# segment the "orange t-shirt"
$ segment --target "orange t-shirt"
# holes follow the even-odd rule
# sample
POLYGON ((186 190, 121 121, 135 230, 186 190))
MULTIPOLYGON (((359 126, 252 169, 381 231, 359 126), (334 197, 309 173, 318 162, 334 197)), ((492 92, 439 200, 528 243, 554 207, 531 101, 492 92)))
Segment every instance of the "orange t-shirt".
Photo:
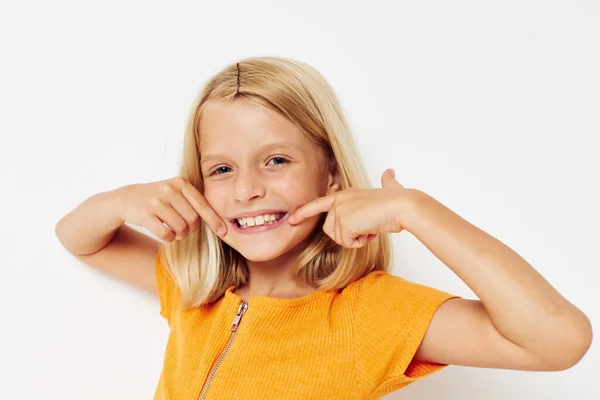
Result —
POLYGON ((282 299, 255 295, 247 303, 233 291, 233 285, 214 303, 186 311, 178 307, 179 288, 157 256, 156 269, 161 315, 169 322, 170 330, 161 375, 154 395, 154 400, 212 400, 235 399, 255 400, 284 399, 377 399, 442 369, 445 365, 412 360, 436 310, 442 302, 454 296, 436 289, 410 282, 382 271, 374 271, 340 290, 327 292, 318 290, 300 298, 282 299), (237 331, 229 330, 241 306, 248 306, 238 322, 237 331))

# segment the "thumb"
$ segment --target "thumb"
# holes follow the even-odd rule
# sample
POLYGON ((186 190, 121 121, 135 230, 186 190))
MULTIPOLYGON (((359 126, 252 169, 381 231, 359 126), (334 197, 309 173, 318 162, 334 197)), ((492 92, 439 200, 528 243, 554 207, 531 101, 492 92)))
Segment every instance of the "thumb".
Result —
POLYGON ((393 187, 403 187, 395 178, 395 171, 392 169, 388 169, 382 174, 381 181, 382 188, 393 187))

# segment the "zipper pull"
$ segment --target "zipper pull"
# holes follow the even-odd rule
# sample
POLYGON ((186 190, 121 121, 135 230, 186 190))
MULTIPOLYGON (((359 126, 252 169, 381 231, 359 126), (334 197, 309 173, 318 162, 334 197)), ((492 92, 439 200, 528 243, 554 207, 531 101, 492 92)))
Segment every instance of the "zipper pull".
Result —
POLYGON ((231 331, 237 331, 238 328, 242 317, 246 311, 248 307, 248 303, 244 302, 243 300, 238 309, 238 311, 234 319, 230 328, 231 331))

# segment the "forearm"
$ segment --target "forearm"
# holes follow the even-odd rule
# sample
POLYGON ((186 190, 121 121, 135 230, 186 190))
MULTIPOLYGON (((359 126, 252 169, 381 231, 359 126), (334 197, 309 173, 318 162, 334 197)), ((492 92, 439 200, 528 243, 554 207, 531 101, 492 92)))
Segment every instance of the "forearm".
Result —
POLYGON ((542 354, 557 343, 572 345, 585 344, 589 333, 591 341, 591 330, 589 321, 583 313, 561 295, 523 258, 503 243, 470 223, 424 192, 411 190, 411 201, 407 202, 411 212, 404 212, 403 227, 417 238, 439 259, 461 278, 471 289, 483 303, 492 323, 500 334, 520 346, 537 354, 542 354))
POLYGON ((56 235, 65 248, 71 253, 77 255, 91 254, 101 249, 112 240, 119 227, 125 223, 117 215, 117 211, 118 192, 114 190, 96 194, 90 197, 58 221, 55 228, 56 235))

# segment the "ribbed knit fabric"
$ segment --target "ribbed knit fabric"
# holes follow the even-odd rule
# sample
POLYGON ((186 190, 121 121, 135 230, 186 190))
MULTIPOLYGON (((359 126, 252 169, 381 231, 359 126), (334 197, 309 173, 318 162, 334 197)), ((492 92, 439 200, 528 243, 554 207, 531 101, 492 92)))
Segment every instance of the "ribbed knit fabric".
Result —
MULTIPOLYGON (((380 271, 375 271, 340 290, 329 292, 317 290, 301 298, 281 299, 264 296, 251 297, 238 329, 206 392, 206 400, 242 399, 246 400, 319 399, 377 399, 442 369, 446 365, 414 361, 413 357, 436 310, 443 301, 456 296, 380 271)), ((178 307, 181 295, 168 270, 157 257, 156 270, 160 301, 160 314, 168 321, 170 328, 162 372, 154 395, 154 400, 198 400, 213 367, 218 361, 232 334, 230 328, 242 300, 230 287, 220 299, 210 305, 186 311, 178 307)))

